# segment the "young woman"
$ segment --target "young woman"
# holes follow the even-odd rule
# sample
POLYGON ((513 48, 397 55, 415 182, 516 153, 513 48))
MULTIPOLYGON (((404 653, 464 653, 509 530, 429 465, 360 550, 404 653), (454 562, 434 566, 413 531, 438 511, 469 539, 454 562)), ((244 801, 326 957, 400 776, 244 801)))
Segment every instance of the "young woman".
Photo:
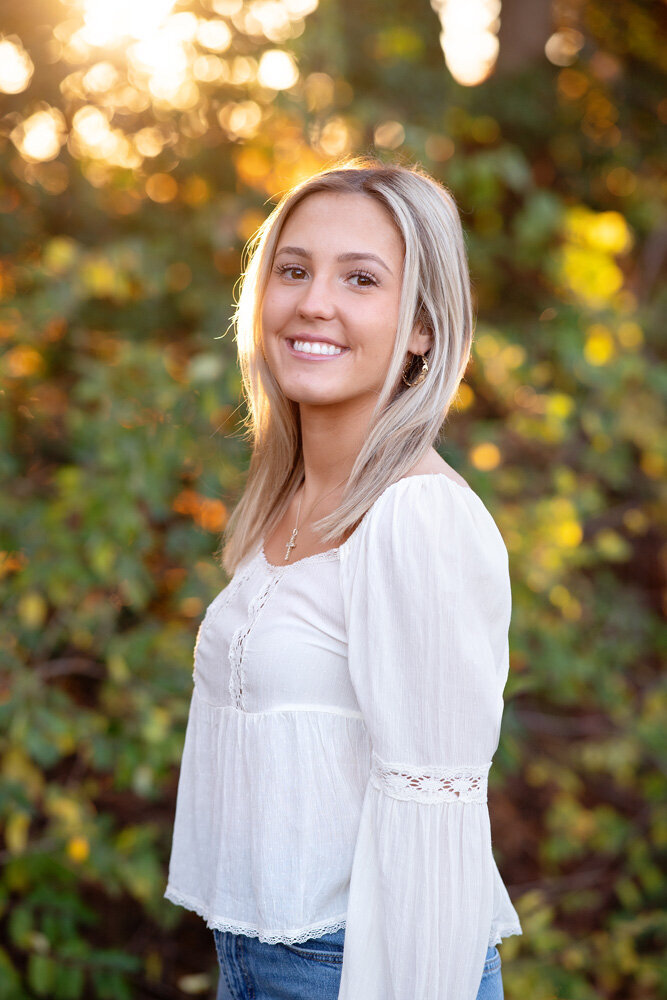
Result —
POLYGON ((180 776, 167 898, 200 914, 213 931, 221 971, 219 997, 240 1000, 495 1000, 503 996, 498 942, 522 929, 493 859, 486 780, 499 737, 507 674, 511 597, 507 551, 496 523, 479 497, 433 448, 468 362, 473 332, 469 275, 460 219, 450 193, 420 170, 356 160, 316 175, 287 194, 259 230, 241 290, 235 328, 254 444, 246 489, 229 522, 223 560, 232 582, 209 605, 197 636, 192 700, 180 776))

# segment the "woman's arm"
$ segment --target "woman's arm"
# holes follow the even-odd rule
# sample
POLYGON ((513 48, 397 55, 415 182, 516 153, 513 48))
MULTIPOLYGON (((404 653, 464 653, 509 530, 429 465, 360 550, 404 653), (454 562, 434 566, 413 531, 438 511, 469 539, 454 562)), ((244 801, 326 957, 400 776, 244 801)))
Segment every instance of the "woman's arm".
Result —
POLYGON ((341 579, 346 607, 350 673, 373 746, 373 765, 365 796, 352 868, 340 1000, 476 1000, 491 931, 494 875, 489 816, 486 801, 487 774, 498 742, 509 661, 507 638, 512 606, 507 551, 493 519, 477 495, 441 475, 407 478, 386 491, 341 553, 341 579))

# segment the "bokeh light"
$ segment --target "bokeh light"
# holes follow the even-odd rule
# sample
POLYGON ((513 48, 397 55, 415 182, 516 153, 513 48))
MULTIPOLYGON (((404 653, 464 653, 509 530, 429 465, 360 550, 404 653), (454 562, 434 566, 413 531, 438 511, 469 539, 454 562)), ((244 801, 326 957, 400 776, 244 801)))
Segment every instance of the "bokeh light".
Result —
POLYGON ((352 143, 352 138, 348 125, 342 116, 334 116, 323 124, 319 137, 314 143, 316 149, 327 157, 338 157, 348 153, 352 143))
POLYGON ((319 0, 282 0, 282 1, 291 18, 303 18, 314 12, 318 8, 319 0))
POLYGON ((214 52, 225 52, 229 47, 232 40, 232 34, 228 25, 223 20, 200 20, 197 29, 196 34, 198 42, 205 48, 214 52))
POLYGON ((106 60, 92 65, 82 78, 82 82, 84 90, 90 93, 102 94, 107 92, 118 83, 119 75, 118 71, 114 65, 106 60))
MULTIPOLYGON (((304 18, 318 7, 315 0, 208 0, 205 11, 186 9, 174 0, 149 0, 139 6, 125 0, 113 6, 99 0, 68 0, 69 7, 78 9, 79 16, 69 16, 54 25, 50 45, 50 59, 71 71, 63 73, 58 87, 63 100, 62 112, 34 105, 22 123, 17 115, 9 133, 23 159, 34 165, 54 159, 65 144, 70 155, 83 161, 83 175, 97 188, 108 184, 115 169, 135 170, 169 150, 182 160, 185 140, 208 136, 208 144, 224 141, 245 142, 255 137, 268 114, 275 94, 293 88, 301 81, 296 59, 282 44, 304 33, 304 18)), ((6 92, 18 92, 29 84, 34 67, 17 36, 0 42, 0 80, 6 92)), ((349 152, 352 134, 340 115, 316 124, 312 148, 324 157, 349 152)), ((306 99, 319 111, 334 102, 334 80, 325 73, 312 73, 306 99)), ((67 188, 68 176, 57 174, 53 171, 30 175, 46 190, 56 193, 67 188)), ((136 200, 127 192, 112 196, 116 211, 122 215, 137 208, 136 200)), ((345 92, 342 84, 337 84, 339 97, 345 92)))
POLYGON ((489 471, 496 468, 500 465, 502 456, 500 451, 496 444, 486 441, 475 445, 471 450, 468 457, 472 466, 483 471, 489 471))
POLYGON ((298 69, 294 60, 286 51, 275 49, 264 52, 260 60, 257 75, 258 82, 263 86, 275 90, 285 90, 295 85, 299 77, 298 69))
POLYGON ((72 131, 68 142, 75 155, 84 158, 88 157, 104 161, 109 164, 127 168, 137 168, 141 163, 142 159, 126 135, 120 129, 110 126, 110 111, 90 105, 86 105, 75 112, 72 122, 72 131))
POLYGON ((149 198, 157 203, 164 204, 171 202, 175 199, 178 193, 178 185, 175 179, 167 173, 158 173, 148 178, 146 182, 146 192, 149 198))
MULTIPOLYGON (((592 306, 607 304, 621 291, 624 279, 623 272, 615 260, 616 256, 626 253, 633 245, 632 233, 624 216, 616 211, 595 212, 583 205, 570 207, 565 214, 564 231, 565 241, 560 251, 560 275, 566 286, 576 297, 592 306)), ((600 352, 595 348, 593 353, 596 358, 600 352)))
POLYGON ((431 0, 433 7, 440 19, 442 29, 440 40, 446 64, 455 79, 461 84, 468 86, 480 85, 490 74, 498 56, 499 46, 497 35, 501 5, 500 0, 431 0))
POLYGON ((292 25, 289 12, 283 3, 278 0, 257 0, 249 4, 244 14, 242 21, 243 30, 249 35, 262 36, 275 43, 285 42, 292 35, 292 25))
POLYGON ((545 54, 551 63, 558 66, 569 66, 575 61, 584 44, 584 37, 582 33, 570 28, 563 28, 550 36, 545 45, 545 54))
POLYGON ((262 119, 262 112, 260 106, 255 101, 242 101, 242 102, 226 104, 219 112, 219 120, 230 139, 251 138, 257 131, 262 119))
POLYGON ((57 157, 65 140, 65 118, 57 108, 50 107, 36 112, 27 118, 10 132, 10 137, 23 157, 30 162, 43 162, 51 160, 57 157))
POLYGON ((34 68, 32 61, 17 37, 0 39, 0 91, 9 94, 16 94, 25 90, 29 85, 33 76, 34 68))
POLYGON ((374 142, 377 147, 389 149, 396 149, 402 145, 405 139, 405 130, 401 122, 390 120, 381 123, 377 125, 374 131, 374 142))

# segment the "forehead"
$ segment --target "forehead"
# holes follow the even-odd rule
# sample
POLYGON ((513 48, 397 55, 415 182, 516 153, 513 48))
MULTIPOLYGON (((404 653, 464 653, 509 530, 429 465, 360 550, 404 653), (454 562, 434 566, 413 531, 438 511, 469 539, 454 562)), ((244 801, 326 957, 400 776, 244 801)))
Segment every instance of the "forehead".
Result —
POLYGON ((342 251, 358 251, 363 249, 386 253, 403 260, 403 243, 401 234, 387 209, 370 195, 353 192, 316 192, 306 197, 291 213, 284 225, 277 246, 296 242, 311 252, 329 247, 342 251), (309 241, 312 245, 304 246, 309 241))

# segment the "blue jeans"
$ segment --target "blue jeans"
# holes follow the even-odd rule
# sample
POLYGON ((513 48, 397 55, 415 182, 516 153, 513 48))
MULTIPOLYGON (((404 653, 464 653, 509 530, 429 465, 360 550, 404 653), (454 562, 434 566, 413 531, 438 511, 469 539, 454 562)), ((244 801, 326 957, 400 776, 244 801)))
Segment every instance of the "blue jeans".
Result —
MULTIPOLYGON (((296 944, 269 944, 260 942, 258 938, 214 930, 214 939, 220 972, 217 1000, 337 1000, 339 991, 342 966, 345 928, 334 932, 296 944)), ((501 973, 501 959, 497 947, 487 949, 477 1000, 503 1000, 504 994, 501 973)))

